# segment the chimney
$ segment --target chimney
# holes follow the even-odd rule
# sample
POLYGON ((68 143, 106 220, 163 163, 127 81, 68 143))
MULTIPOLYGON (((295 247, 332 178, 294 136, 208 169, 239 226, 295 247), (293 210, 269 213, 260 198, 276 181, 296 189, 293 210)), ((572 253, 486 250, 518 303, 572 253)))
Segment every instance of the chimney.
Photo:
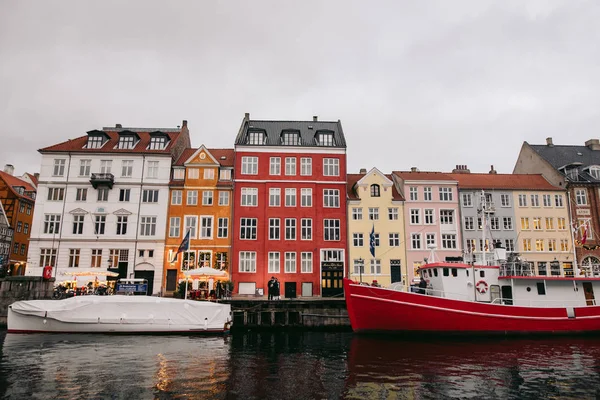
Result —
POLYGON ((313 116, 313 121, 316 121, 314 122, 318 121, 318 116, 313 116))
POLYGON ((3 171, 8 174, 12 176, 14 173, 14 166, 11 164, 6 164, 4 167, 3 171))
POLYGON ((411 172, 419 172, 419 169, 416 167, 411 167, 411 172))
POLYGON ((586 140, 585 144, 589 149, 595 151, 600 150, 600 141, 597 139, 591 139, 587 141, 586 140))
POLYGON ((187 124, 188 122, 187 120, 183 120, 182 123, 182 128, 187 128, 187 124))
POLYGON ((547 136, 546 141, 547 146, 552 147, 553 145, 552 137, 548 137, 547 136))
POLYGON ((32 175, 35 177, 38 181, 39 179, 40 173, 37 173, 37 172, 32 175))
POLYGON ((115 123, 115 128, 122 128, 122 124, 118 123, 116 125, 115 123))
POLYGON ((244 118, 245 120, 249 120, 250 118, 250 113, 245 113, 245 117, 244 118))
POLYGON ((493 165, 491 165, 491 170, 490 168, 489 174, 497 174, 497 171, 495 170, 493 165))
POLYGON ((367 172, 366 168, 361 168, 360 170, 360 174, 366 174, 367 172))
POLYGON ((456 165, 456 168, 451 172, 454 173, 461 173, 466 174, 470 173, 470 171, 467 167, 467 165, 456 165))

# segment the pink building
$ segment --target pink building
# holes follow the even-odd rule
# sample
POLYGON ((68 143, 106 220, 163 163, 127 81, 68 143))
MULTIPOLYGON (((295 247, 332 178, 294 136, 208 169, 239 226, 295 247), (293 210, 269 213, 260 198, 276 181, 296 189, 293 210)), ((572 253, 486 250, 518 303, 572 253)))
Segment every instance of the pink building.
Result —
POLYGON ((418 276, 417 270, 424 263, 436 261, 458 261, 463 255, 462 251, 458 193, 458 182, 447 174, 436 172, 420 172, 415 168, 411 171, 394 171, 392 175, 398 189, 405 198, 405 227, 408 275, 409 281, 418 276))

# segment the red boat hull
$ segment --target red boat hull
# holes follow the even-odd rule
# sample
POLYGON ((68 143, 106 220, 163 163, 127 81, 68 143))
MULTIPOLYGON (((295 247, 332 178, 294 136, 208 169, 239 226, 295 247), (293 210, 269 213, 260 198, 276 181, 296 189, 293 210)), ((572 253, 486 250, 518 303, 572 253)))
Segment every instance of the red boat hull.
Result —
POLYGON ((431 333, 466 334, 480 333, 489 334, 528 334, 535 333, 544 334, 553 333, 566 334, 600 332, 600 306, 572 307, 574 317, 569 317, 567 308, 550 308, 528 307, 483 303, 448 299, 426 295, 396 291, 357 284, 345 278, 344 287, 348 313, 352 327, 355 332, 401 332, 410 333, 427 332, 431 333))

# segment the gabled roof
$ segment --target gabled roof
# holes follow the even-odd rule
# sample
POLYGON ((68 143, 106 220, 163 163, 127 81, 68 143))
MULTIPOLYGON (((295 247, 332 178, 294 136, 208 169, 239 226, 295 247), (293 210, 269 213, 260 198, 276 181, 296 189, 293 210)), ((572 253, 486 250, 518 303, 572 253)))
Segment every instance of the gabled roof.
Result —
POLYGON ((565 190, 552 185, 540 174, 500 174, 478 173, 453 173, 447 174, 457 181, 459 189, 482 189, 513 190, 529 190, 560 191, 565 190))
POLYGON ((33 200, 33 198, 24 194, 21 194, 16 191, 15 187, 24 187, 24 192, 36 192, 36 190, 30 183, 26 181, 9 174, 3 171, 0 171, 0 177, 11 189, 16 196, 29 200, 33 200))
MULTIPOLYGON (((216 161, 223 167, 232 167, 234 160, 234 149, 211 149, 207 148, 206 151, 211 154, 216 161)), ((173 165, 182 167, 189 158, 197 152, 199 148, 186 148, 178 159, 173 165)))
POLYGON ((410 171, 393 171, 393 175, 395 175, 405 181, 451 181, 448 183, 454 183, 455 179, 449 174, 444 173, 440 172, 432 172, 410 171))
POLYGON ((582 181, 587 181, 600 182, 595 178, 585 171, 583 171, 586 167, 595 166, 600 166, 600 151, 591 149, 587 146, 571 145, 531 145, 525 142, 528 145, 539 155, 555 168, 558 170, 563 167, 570 165, 577 165, 579 169, 579 175, 582 181))
POLYGON ((36 187, 38 186, 39 182, 38 178, 34 175, 29 173, 26 173, 29 178, 33 183, 36 187))
POLYGON ((281 144, 281 135, 283 131, 292 130, 298 131, 300 134, 301 147, 346 148, 346 142, 340 121, 279 121, 251 120, 244 118, 242 126, 235 141, 235 145, 241 145, 254 146, 247 143, 248 131, 262 131, 267 135, 263 146, 271 146, 294 147, 281 144), (335 146, 318 146, 315 141, 315 137, 318 131, 329 131, 333 134, 335 146))
MULTIPOLYGON (((350 200, 361 200, 356 190, 357 183, 368 174, 347 174, 347 198, 350 200)), ((385 177, 392 181, 392 199, 395 201, 404 201, 404 198, 398 191, 395 184, 393 184, 392 174, 385 174, 385 177)))

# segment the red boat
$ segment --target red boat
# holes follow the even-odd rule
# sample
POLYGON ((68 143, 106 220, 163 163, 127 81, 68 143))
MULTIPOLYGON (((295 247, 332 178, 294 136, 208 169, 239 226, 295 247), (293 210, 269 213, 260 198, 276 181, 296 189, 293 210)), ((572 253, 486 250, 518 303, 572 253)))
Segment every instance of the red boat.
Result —
POLYGON ((467 334, 566 334, 600 332, 600 306, 596 305, 595 291, 600 291, 600 277, 574 276, 546 276, 534 275, 529 264, 516 262, 499 266, 482 266, 442 262, 422 265, 419 272, 428 284, 424 289, 393 284, 388 288, 375 287, 344 279, 344 288, 348 314, 354 332, 389 332, 467 334))

